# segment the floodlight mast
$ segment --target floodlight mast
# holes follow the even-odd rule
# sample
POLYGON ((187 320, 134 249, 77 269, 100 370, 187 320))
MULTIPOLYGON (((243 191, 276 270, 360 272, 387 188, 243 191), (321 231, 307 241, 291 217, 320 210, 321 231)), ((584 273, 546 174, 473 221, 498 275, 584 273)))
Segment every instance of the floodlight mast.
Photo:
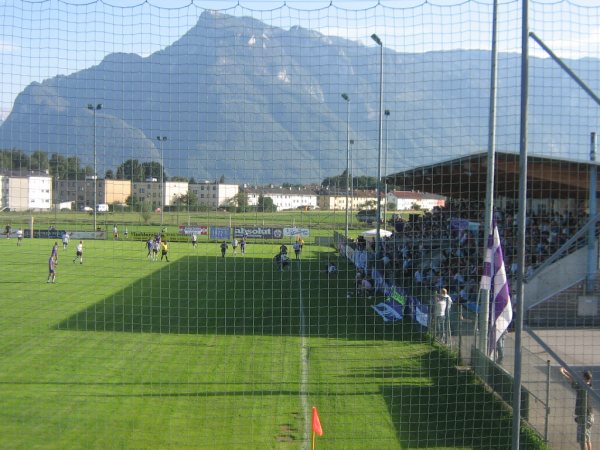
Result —
POLYGON ((94 188, 93 190, 94 194, 93 217, 93 222, 94 232, 98 231, 97 230, 97 163, 96 140, 96 112, 102 109, 102 104, 98 104, 94 106, 93 104, 88 104, 87 108, 93 112, 93 168, 94 172, 93 176, 94 188))
POLYGON ((164 182, 163 178, 164 168, 164 143, 167 139, 167 136, 157 136, 157 140, 158 140, 160 144, 161 156, 161 160, 160 183, 160 191, 161 199, 160 203, 161 217, 161 229, 163 225, 164 213, 164 182))
POLYGON ((377 176, 376 182, 377 182, 376 190, 377 200, 377 212, 376 216, 377 221, 376 234, 375 257, 378 258, 382 256, 381 253, 381 166, 383 123, 383 44, 380 38, 376 34, 372 34, 371 37, 380 47, 380 60, 379 69, 380 73, 379 88, 379 115, 378 138, 377 176))
POLYGON ((341 96, 346 102, 346 176, 345 199, 345 239, 346 241, 345 246, 348 242, 349 228, 349 200, 350 178, 350 169, 349 165, 350 153, 349 125, 349 106, 350 98, 346 93, 342 93, 341 96))

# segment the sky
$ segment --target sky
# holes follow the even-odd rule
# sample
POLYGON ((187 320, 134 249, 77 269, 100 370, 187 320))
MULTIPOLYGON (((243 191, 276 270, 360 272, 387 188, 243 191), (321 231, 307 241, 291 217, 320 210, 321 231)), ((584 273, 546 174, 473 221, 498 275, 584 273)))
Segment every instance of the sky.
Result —
MULTIPOLYGON (((129 52, 147 56, 173 43, 193 26, 204 9, 217 9, 232 15, 249 15, 270 25, 285 28, 298 25, 315 30, 326 36, 338 36, 368 45, 376 45, 368 38, 373 32, 378 34, 385 46, 400 52, 419 52, 450 49, 489 49, 491 45, 490 25, 493 0, 383 0, 379 1, 359 0, 267 0, 146 0, 0 0, 0 121, 7 117, 18 94, 30 83, 59 75, 67 75, 97 64, 107 55, 114 52, 129 52)), ((600 0, 541 0, 530 3, 530 28, 562 58, 600 57, 600 0)), ((499 0, 499 51, 520 52, 520 0, 499 0)), ((535 56, 547 56, 533 45, 529 53, 535 56)))

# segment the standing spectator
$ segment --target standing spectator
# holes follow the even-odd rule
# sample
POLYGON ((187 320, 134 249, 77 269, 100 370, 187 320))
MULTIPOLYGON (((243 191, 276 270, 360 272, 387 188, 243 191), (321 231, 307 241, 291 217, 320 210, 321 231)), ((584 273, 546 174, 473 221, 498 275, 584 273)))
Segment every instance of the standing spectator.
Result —
POLYGON ((233 237, 235 238, 232 241, 232 254, 235 255, 237 254, 238 241, 237 238, 233 237))
POLYGON ((116 224, 113 227, 113 238, 114 240, 118 240, 118 228, 116 224))
POLYGON ((222 258, 225 258, 226 252, 228 248, 226 241, 223 241, 220 246, 220 247, 222 258))
POLYGON ((445 343, 449 343, 452 336, 452 330, 450 326, 450 311, 452 307, 452 297, 448 296, 448 291, 445 287, 439 290, 441 294, 446 300, 446 311, 444 315, 444 327, 445 343))
POLYGON ((168 257, 168 241, 164 240, 162 241, 161 242, 161 261, 162 261, 164 257, 168 263, 169 262, 168 257))
POLYGON ((83 241, 82 243, 81 239, 76 247, 76 256, 73 260, 73 262, 74 264, 76 260, 79 259, 81 265, 83 262, 83 241))
POLYGON ((452 303, 452 299, 448 294, 446 289, 442 287, 436 297, 434 315, 436 337, 445 343, 448 343, 450 338, 450 310, 452 303))
POLYGON ((17 246, 21 246, 23 238, 23 230, 20 228, 19 227, 16 233, 17 235, 17 246))
POLYGON ((128 237, 128 231, 127 226, 125 226, 124 235, 125 239, 129 238, 128 237))
MULTIPOLYGON (((592 450, 591 433, 591 429, 594 419, 593 409, 586 389, 580 385, 564 367, 560 367, 560 372, 563 376, 571 385, 576 392, 576 399, 574 415, 577 426, 577 440, 581 450, 592 450)), ((583 379, 588 386, 592 387, 592 373, 587 369, 583 374, 583 379)))
POLYGON ((47 283, 55 283, 56 271, 56 263, 52 255, 49 259, 48 262, 49 272, 48 276, 47 283))

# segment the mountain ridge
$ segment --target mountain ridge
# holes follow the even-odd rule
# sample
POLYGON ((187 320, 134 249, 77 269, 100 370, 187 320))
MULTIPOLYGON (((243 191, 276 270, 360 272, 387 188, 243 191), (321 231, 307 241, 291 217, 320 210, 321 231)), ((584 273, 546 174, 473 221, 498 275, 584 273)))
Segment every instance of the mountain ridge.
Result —
MULTIPOLYGON (((228 181, 253 184, 292 182, 309 183, 340 173, 346 168, 346 106, 348 110, 354 174, 375 175, 379 147, 379 47, 370 47, 338 37, 330 37, 302 27, 276 28, 252 18, 205 12, 188 32, 165 48, 145 57, 130 53, 111 53, 96 65, 67 76, 60 75, 28 86, 18 95, 11 113, 0 126, 0 147, 78 156, 88 165, 92 160, 95 133, 99 176, 129 159, 164 161, 167 174, 214 180, 223 174, 228 181), (94 112, 87 109, 88 103, 104 105, 96 113, 96 126, 94 134, 94 112), (341 97, 343 91, 351 96, 348 106, 341 97), (166 136, 168 140, 158 143, 156 136, 166 136)), ((384 108, 392 111, 385 123, 386 164, 384 173, 486 150, 488 136, 489 82, 490 52, 483 50, 455 50, 421 53, 400 53, 384 48, 384 108)), ((589 101, 550 60, 531 58, 531 69, 543 82, 532 86, 531 118, 532 132, 540 141, 533 141, 532 151, 555 151, 557 156, 582 159, 588 156, 589 130, 598 123, 598 113, 581 114, 590 110, 589 101), (547 98, 545 92, 565 91, 559 99, 547 98)), ((497 149, 518 152, 520 55, 502 53, 499 57, 498 120, 497 149)), ((600 72, 599 60, 590 58, 570 62, 588 76, 600 72)), ((592 78, 591 86, 600 86, 599 80, 592 78)))

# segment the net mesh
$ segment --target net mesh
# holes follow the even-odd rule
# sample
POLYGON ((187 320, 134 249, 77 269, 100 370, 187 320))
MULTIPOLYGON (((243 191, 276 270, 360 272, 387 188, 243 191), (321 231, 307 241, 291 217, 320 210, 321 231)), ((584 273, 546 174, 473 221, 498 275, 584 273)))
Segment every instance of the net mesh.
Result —
POLYGON ((497 76, 493 135, 490 139, 493 3, 477 1, 405 4, 334 2, 325 5, 242 2, 232 6, 199 1, 174 8, 148 2, 132 6, 58 1, 0 1, 0 185, 1 260, 0 339, 1 446, 21 448, 477 448, 511 447, 510 406, 515 372, 523 379, 521 448, 574 448, 585 436, 583 423, 597 406, 598 394, 582 387, 584 370, 600 376, 594 344, 598 327, 596 214, 595 134, 598 123, 600 7, 570 1, 529 3, 528 150, 524 267, 519 267, 519 151, 521 147, 521 2, 499 2, 497 16, 497 76), (488 352, 478 302, 487 242, 485 224, 488 156, 491 142, 496 153, 493 201, 513 307, 522 298, 525 327, 521 360, 515 360, 514 324, 488 352), (440 298, 446 288, 452 307, 440 298))

